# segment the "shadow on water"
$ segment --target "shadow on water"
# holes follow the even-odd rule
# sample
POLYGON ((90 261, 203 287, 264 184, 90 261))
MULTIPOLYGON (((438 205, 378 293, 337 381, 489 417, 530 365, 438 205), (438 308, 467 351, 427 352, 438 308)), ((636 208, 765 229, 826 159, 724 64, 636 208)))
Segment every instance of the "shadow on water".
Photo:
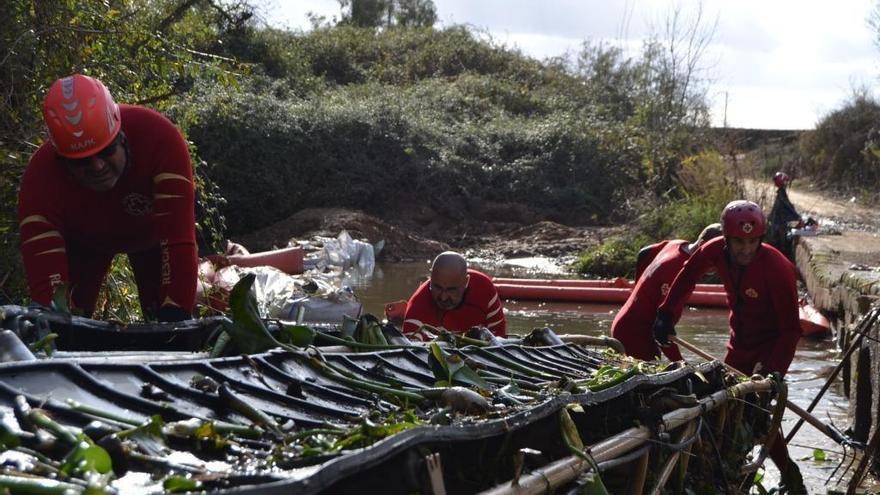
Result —
MULTIPOLYGON (((504 301, 509 332, 523 334, 536 327, 549 327, 558 333, 576 333, 592 335, 607 335, 619 306, 603 304, 586 304, 522 301, 504 301)), ((380 265, 370 279, 348 278, 344 282, 354 288, 364 306, 364 311, 382 317, 384 303, 407 298, 427 277, 430 265, 426 262, 380 265)), ((839 363, 840 353, 831 340, 817 340, 802 339, 787 376, 790 400, 806 408, 827 379, 829 368, 839 363)), ((842 449, 809 425, 804 425, 790 444, 790 454, 800 465, 809 493, 824 493, 835 484, 840 473, 826 486, 825 481, 842 458, 842 449), (814 449, 821 449, 825 455, 825 461, 814 461, 814 449)), ((727 311, 718 309, 691 309, 686 311, 677 327, 679 335, 720 359, 724 356, 728 333, 727 311)), ((827 423, 832 423, 842 430, 846 428, 848 400, 843 394, 842 384, 839 380, 828 390, 814 411, 814 415, 827 423)), ((554 278, 567 278, 559 273, 549 275, 538 275, 518 267, 481 267, 483 271, 492 276, 508 276, 554 278)), ((778 482, 778 471, 767 461, 764 485, 769 488, 778 482)), ((786 433, 799 419, 793 413, 787 411, 783 419, 783 429, 786 433)), ((683 349, 684 359, 698 361, 699 357, 683 349)))

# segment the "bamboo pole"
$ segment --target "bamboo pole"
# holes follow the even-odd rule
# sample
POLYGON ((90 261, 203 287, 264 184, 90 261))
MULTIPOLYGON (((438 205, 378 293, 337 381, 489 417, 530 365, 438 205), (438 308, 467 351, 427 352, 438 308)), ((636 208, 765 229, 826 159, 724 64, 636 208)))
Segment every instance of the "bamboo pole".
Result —
MULTIPOLYGON (((786 407, 822 433, 826 435, 836 443, 842 445, 851 445, 851 442, 845 438, 838 432, 799 406, 786 399, 785 403, 786 407)), ((676 336, 670 336, 669 340, 693 352, 703 358, 712 361, 718 361, 715 357, 709 354, 698 347, 676 336)), ((748 377, 745 373, 727 364, 722 362, 725 367, 741 377, 748 377)))
MULTIPOLYGON (((669 457, 661 469, 653 488, 649 493, 652 495, 659 495, 661 490, 665 486, 668 479, 681 459, 683 463, 687 460, 687 455, 682 457, 682 451, 674 451, 669 457)), ((679 435, 678 440, 679 444, 692 434, 696 427, 693 419, 684 427, 684 431, 679 435)), ((689 453, 690 448, 687 449, 689 453)))
POLYGON ((562 334, 557 336, 564 342, 584 345, 588 345, 609 347, 621 354, 625 353, 623 345, 619 340, 606 336, 594 336, 575 334, 562 334))
MULTIPOLYGON (((575 480, 583 472, 591 468, 590 464, 576 454, 556 461, 519 479, 519 483, 507 482, 480 493, 482 495, 538 495, 575 480)), ((691 421, 707 411, 715 409, 730 399, 752 393, 766 393, 772 390, 773 384, 770 378, 739 383, 727 389, 720 390, 701 399, 697 406, 675 410, 662 416, 658 431, 672 431, 691 421)), ((596 463, 616 458, 634 449, 653 437, 652 431, 646 426, 631 428, 597 443, 586 449, 596 463)))
POLYGON ((880 427, 876 427, 874 432, 854 472, 847 488, 846 495, 855 495, 858 488, 860 486, 870 462, 873 458, 875 453, 880 446, 880 427))
MULTIPOLYGON (((824 394, 836 378, 839 373, 852 354, 859 348, 863 339, 873 326, 875 322, 880 314, 880 308, 875 307, 862 319, 853 332, 856 336, 842 357, 840 361, 828 378, 823 386, 811 402, 806 411, 811 412, 824 394)), ((787 443, 792 439, 804 422, 804 418, 800 418, 789 432, 785 439, 787 443)))
POLYGON ((650 458, 650 451, 647 451, 639 460, 635 470, 635 477, 632 478, 628 492, 628 495, 642 495, 644 492, 644 487, 647 476, 647 472, 650 458))
MULTIPOLYGON (((693 449, 693 443, 685 449, 680 457, 678 465, 676 483, 674 493, 679 494, 684 493, 684 484, 687 471, 689 467, 689 462, 691 457, 691 453, 693 449)), ((691 435, 696 434, 698 435, 694 443, 700 444, 700 440, 699 433, 696 429, 697 427, 694 422, 688 424, 689 431, 682 435, 682 441, 691 435)))

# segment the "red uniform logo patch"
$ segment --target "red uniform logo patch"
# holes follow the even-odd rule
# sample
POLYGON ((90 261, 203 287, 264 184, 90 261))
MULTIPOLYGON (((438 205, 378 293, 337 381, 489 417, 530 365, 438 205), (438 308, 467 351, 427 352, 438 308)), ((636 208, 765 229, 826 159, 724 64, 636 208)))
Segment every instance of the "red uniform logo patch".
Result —
POLYGON ((129 215, 136 216, 145 216, 151 213, 153 209, 153 205, 152 200, 143 194, 135 193, 131 193, 123 198, 123 203, 124 209, 129 215))

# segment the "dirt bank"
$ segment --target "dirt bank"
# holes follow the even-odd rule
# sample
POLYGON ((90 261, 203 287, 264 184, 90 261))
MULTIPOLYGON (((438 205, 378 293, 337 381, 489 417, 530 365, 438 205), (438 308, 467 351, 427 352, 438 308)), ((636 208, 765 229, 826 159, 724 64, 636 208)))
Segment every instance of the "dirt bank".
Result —
MULTIPOLYGON (((234 239, 256 252, 286 245, 290 239, 307 239, 315 235, 334 236, 344 229, 356 238, 365 239, 373 243, 384 240, 385 246, 380 258, 391 262, 429 259, 444 250, 451 249, 467 252, 468 256, 491 260, 541 256, 555 259, 562 263, 571 262, 583 251, 610 236, 622 232, 628 226, 604 227, 572 227, 549 221, 537 221, 533 215, 513 215, 510 208, 497 212, 497 222, 459 221, 447 219, 435 212, 429 215, 411 212, 409 221, 378 218, 359 211, 340 208, 316 208, 303 210, 284 220, 246 235, 234 239)), ((816 218, 826 233, 836 230, 880 231, 880 215, 876 210, 861 206, 854 202, 834 198, 813 189, 804 181, 789 187, 789 196, 800 213, 816 218)), ((744 185, 746 196, 761 203, 768 212, 775 196, 775 189, 771 182, 746 179, 744 185)), ((388 218, 405 218, 400 212, 393 212, 388 218)))
POLYGON ((623 227, 571 227, 548 221, 544 221, 526 225, 468 225, 464 231, 460 225, 441 228, 422 229, 418 227, 397 225, 358 211, 338 208, 318 208, 303 210, 286 219, 252 233, 232 239, 255 252, 285 246, 290 239, 306 239, 315 235, 334 236, 344 229, 356 238, 366 239, 373 244, 384 239, 385 245, 380 259, 393 262, 412 260, 429 259, 446 249, 466 250, 470 255, 486 259, 505 259, 522 257, 543 256, 553 258, 572 259, 585 249, 600 242, 605 237, 623 227), (434 232, 433 238, 423 235, 422 231, 434 232), (445 237, 437 232, 449 232, 445 237))

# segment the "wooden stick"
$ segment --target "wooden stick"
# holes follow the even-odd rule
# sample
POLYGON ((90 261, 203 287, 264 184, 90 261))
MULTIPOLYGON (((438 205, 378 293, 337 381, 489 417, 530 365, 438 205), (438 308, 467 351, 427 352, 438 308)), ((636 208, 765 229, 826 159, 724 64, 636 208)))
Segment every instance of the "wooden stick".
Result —
POLYGON ((590 345, 610 347, 620 354, 624 354, 624 349, 623 345, 619 340, 606 336, 592 336, 576 334, 561 334, 557 336, 564 342, 585 345, 590 345))
MULTIPOLYGON (((591 469, 592 465, 576 454, 553 462, 519 479, 517 483, 505 482, 481 493, 485 495, 537 495, 547 493, 548 489, 554 489, 574 480, 583 472, 591 469)), ((739 383, 729 388, 720 390, 700 399, 698 406, 671 411, 661 418, 660 431, 672 431, 690 422, 699 416, 722 405, 732 398, 751 393, 766 393, 772 390, 771 379, 739 383)), ((614 459, 640 446, 653 437, 655 433, 647 426, 633 427, 590 446, 587 450, 596 463, 614 459)))
POLYGON ((846 495, 855 495, 857 489, 861 483, 864 477, 866 469, 869 465, 878 447, 880 447, 880 428, 876 428, 874 433, 851 478, 847 490, 846 495))
MULTIPOLYGON (((853 352, 859 348, 862 341, 880 314, 880 308, 873 308, 864 318, 859 324, 854 331, 856 337, 851 344, 843 356, 838 364, 830 375, 821 389, 816 395, 805 411, 811 412, 815 407, 821 398, 833 382, 844 365, 849 359, 853 352)), ((800 418, 785 438, 786 442, 790 441, 802 425, 804 420, 800 418)))
MULTIPOLYGON (((852 443, 838 432, 799 406, 786 399, 786 407, 821 432, 840 445, 852 445, 852 443)), ((700 348, 677 336, 670 336, 669 340, 691 351, 705 359, 717 361, 717 359, 700 348)), ((727 364, 722 362, 723 366, 739 376, 744 377, 748 377, 745 373, 727 364)))

